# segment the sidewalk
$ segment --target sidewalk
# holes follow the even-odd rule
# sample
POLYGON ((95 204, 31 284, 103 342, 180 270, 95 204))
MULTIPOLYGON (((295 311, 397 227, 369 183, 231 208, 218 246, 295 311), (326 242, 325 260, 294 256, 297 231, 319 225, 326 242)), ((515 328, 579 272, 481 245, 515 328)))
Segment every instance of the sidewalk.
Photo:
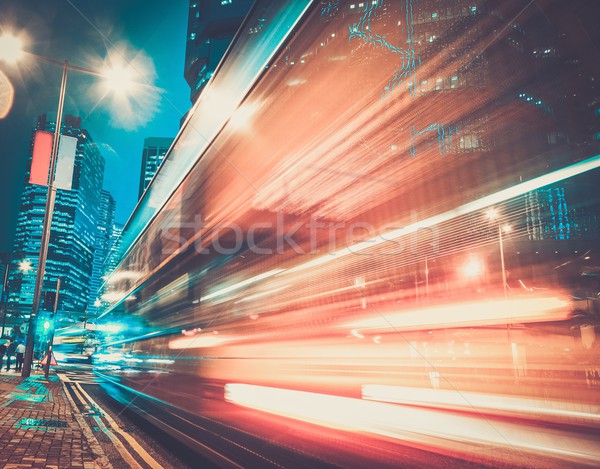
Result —
POLYGON ((34 370, 29 378, 22 378, 19 373, 2 371, 0 373, 0 467, 9 469, 20 468, 105 468, 110 466, 91 430, 74 405, 59 378, 52 371, 47 382, 40 370, 34 370))

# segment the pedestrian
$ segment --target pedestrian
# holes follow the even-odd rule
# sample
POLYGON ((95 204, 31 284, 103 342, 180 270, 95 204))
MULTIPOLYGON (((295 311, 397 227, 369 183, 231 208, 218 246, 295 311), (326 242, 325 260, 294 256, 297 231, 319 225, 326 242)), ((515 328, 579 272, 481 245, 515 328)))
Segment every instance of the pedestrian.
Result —
POLYGON ((0 369, 2 368, 3 362, 3 358, 7 350, 7 346, 5 342, 3 341, 0 345, 0 369))
POLYGON ((13 338, 11 338, 6 353, 7 360, 6 367, 6 371, 10 370, 11 359, 12 357, 15 353, 17 344, 13 338))
POLYGON ((25 345, 21 342, 19 342, 16 348, 16 371, 22 371, 22 368, 24 359, 25 349, 25 345))

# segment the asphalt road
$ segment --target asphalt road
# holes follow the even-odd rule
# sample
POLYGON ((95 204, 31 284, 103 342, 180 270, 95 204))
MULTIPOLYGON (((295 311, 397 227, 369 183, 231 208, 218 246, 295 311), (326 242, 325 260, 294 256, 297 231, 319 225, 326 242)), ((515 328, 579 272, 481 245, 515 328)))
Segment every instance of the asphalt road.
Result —
MULTIPOLYGON (((186 413, 158 401, 149 401, 111 382, 111 377, 102 378, 92 372, 90 365, 74 365, 59 368, 67 387, 78 387, 73 392, 74 397, 85 397, 78 406, 83 414, 94 420, 91 425, 95 435, 114 467, 132 468, 131 460, 127 461, 127 449, 140 467, 184 468, 210 468, 216 466, 181 443, 187 438, 204 454, 211 455, 232 467, 272 468, 291 467, 331 468, 340 467, 395 467, 410 468, 431 467, 452 468, 565 467, 565 463, 576 463, 572 460, 528 450, 533 446, 519 446, 520 440, 542 444, 551 441, 557 444, 567 438, 583 447, 597 448, 597 440, 584 429, 552 423, 535 425, 501 416, 468 416, 454 410, 418 410, 415 419, 430 418, 440 425, 446 420, 468 426, 497 431, 491 436, 507 436, 514 444, 486 444, 483 433, 467 440, 456 437, 446 442, 442 437, 427 447, 427 438, 420 438, 421 444, 410 444, 410 440, 373 438, 369 433, 341 431, 272 415, 267 412, 258 412, 217 399, 204 398, 194 393, 194 402, 203 408, 201 412, 186 413), (178 430, 181 440, 174 439, 132 410, 144 412, 151 420, 178 430), (115 443, 116 435, 123 444, 115 443), (445 443, 438 447, 434 443, 445 443), (137 443, 142 449, 136 450, 137 443)), ((395 418, 394 423, 400 424, 401 417, 395 418)))
MULTIPOLYGON (((199 456, 177 441, 160 430, 150 425, 142 418, 113 399, 103 391, 91 370, 91 365, 79 364, 65 365, 57 367, 57 371, 70 382, 79 384, 82 388, 95 402, 101 410, 102 414, 106 413, 113 420, 119 429, 130 436, 158 463, 159 467, 166 469, 183 469, 200 467, 210 469, 210 462, 202 460, 199 456)), ((123 456, 118 448, 96 424, 92 429, 104 452, 115 469, 129 469, 132 465, 123 456)), ((142 467, 152 467, 134 451, 130 451, 130 453, 142 467)), ((130 445, 125 444, 126 449, 131 449, 130 445)))

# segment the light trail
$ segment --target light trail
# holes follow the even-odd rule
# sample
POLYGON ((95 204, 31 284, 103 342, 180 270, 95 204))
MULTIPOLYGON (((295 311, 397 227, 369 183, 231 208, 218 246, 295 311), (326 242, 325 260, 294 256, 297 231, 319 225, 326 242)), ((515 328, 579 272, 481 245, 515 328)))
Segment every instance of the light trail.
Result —
POLYGON ((283 271, 285 269, 275 269, 256 276, 226 287, 220 289, 210 294, 200 298, 200 301, 205 301, 225 294, 239 289, 252 284, 271 277, 283 271))
POLYGON ((411 310, 387 311, 372 317, 352 321, 339 326, 347 329, 389 330, 397 331, 402 330, 441 328, 465 326, 502 325, 518 322, 522 323, 568 319, 568 300, 551 297, 536 297, 531 297, 507 299, 503 298, 489 299, 485 301, 443 304, 430 307, 422 307, 411 310))
POLYGON ((533 425, 529 426, 510 422, 497 421, 493 422, 469 415, 456 415, 428 409, 420 409, 358 399, 237 383, 228 383, 225 388, 225 399, 230 402, 253 409, 330 428, 348 431, 368 432, 377 435, 414 443, 430 445, 438 449, 456 451, 460 442, 460 449, 476 453, 490 450, 489 446, 551 457, 561 458, 565 462, 595 465, 600 457, 600 443, 594 436, 573 438, 567 431, 549 430, 533 425))
POLYGON ((481 198, 475 201, 464 204, 456 208, 409 225, 405 227, 386 233, 385 238, 381 235, 321 257, 311 261, 286 270, 286 273, 293 273, 319 266, 344 257, 350 254, 356 254, 363 251, 417 232, 419 230, 432 227, 441 223, 447 222, 460 216, 467 215, 504 202, 519 196, 543 187, 595 169, 600 168, 600 154, 588 159, 535 178, 481 198))
POLYGON ((453 390, 380 385, 362 385, 362 399, 399 404, 414 405, 432 408, 457 409, 472 412, 482 411, 513 417, 526 417, 561 422, 592 425, 600 425, 600 415, 592 412, 590 406, 582 405, 578 403, 545 399, 526 398, 488 393, 465 392, 453 390))

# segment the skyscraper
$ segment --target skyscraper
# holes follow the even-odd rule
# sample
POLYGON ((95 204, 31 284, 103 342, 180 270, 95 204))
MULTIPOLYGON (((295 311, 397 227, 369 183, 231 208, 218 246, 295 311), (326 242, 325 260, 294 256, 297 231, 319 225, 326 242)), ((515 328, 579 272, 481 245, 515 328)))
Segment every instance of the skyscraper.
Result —
POLYGON ((88 316, 95 316, 96 310, 98 306, 96 302, 100 295, 99 291, 102 284, 102 278, 104 274, 104 268, 111 244, 114 228, 114 221, 116 205, 115 201, 111 194, 106 190, 102 190, 101 195, 97 228, 92 275, 90 283, 90 292, 88 306, 88 316))
POLYGON ((254 2, 250 0, 190 0, 187 41, 184 72, 184 76, 191 89, 190 96, 192 103, 196 101, 203 88, 210 79, 254 2))
MULTIPOLYGON (((85 311, 89 298, 98 220, 105 161, 88 132, 81 128, 81 119, 67 114, 63 120, 61 134, 76 138, 77 142, 71 190, 58 189, 53 214, 44 282, 42 288, 42 293, 56 290, 57 280, 62 278, 57 310, 67 316, 79 315, 85 311)), ((35 272, 40 248, 47 187, 29 183, 33 150, 32 144, 17 223, 13 251, 23 253, 32 263, 35 272)), ((21 313, 30 314, 35 285, 35 274, 21 275, 11 268, 11 287, 10 298, 12 302, 18 302, 21 313)), ((56 124, 54 119, 44 114, 38 118, 33 132, 40 130, 53 132, 56 124)))
POLYGON ((144 139, 144 145, 142 157, 139 191, 138 200, 142 196, 144 191, 154 176, 162 162, 174 139, 173 138, 151 137, 144 139))
POLYGON ((109 250, 103 271, 108 272, 112 272, 116 267, 119 259, 118 259, 117 255, 120 237, 123 230, 123 225, 117 224, 115 223, 112 228, 109 243, 109 250))
MULTIPOLYGON (((368 1, 321 1, 320 19, 325 26, 318 50, 287 50, 277 65, 291 68, 327 54, 330 61, 348 67, 337 72, 339 86, 348 86, 358 99, 373 90, 379 90, 382 101, 404 119, 390 119, 387 154, 400 162, 404 158, 423 167, 419 181, 425 187, 431 175, 446 173, 446 179, 428 192, 433 195, 444 194, 443 202, 462 203, 480 198, 487 191, 492 191, 528 180, 543 167, 545 171, 555 170, 597 152, 600 123, 598 107, 597 64, 582 59, 582 50, 573 47, 580 32, 576 15, 553 6, 536 4, 520 13, 518 2, 449 0, 429 0, 398 2, 368 1), (372 70, 388 70, 389 80, 382 82, 372 70), (336 29, 336 20, 347 24, 348 33, 336 29), (522 154, 539 155, 537 160, 524 160, 522 154), (503 26, 510 17, 519 17, 508 27, 503 26)), ((529 194, 524 203, 527 217, 522 220, 532 239, 573 239, 597 232, 595 217, 583 207, 573 214, 571 205, 584 194, 580 184, 567 187, 563 182, 561 186, 529 194)), ((299 72, 294 86, 305 86, 312 83, 299 72)), ((327 89, 315 91, 321 99, 328 99, 327 89)))

